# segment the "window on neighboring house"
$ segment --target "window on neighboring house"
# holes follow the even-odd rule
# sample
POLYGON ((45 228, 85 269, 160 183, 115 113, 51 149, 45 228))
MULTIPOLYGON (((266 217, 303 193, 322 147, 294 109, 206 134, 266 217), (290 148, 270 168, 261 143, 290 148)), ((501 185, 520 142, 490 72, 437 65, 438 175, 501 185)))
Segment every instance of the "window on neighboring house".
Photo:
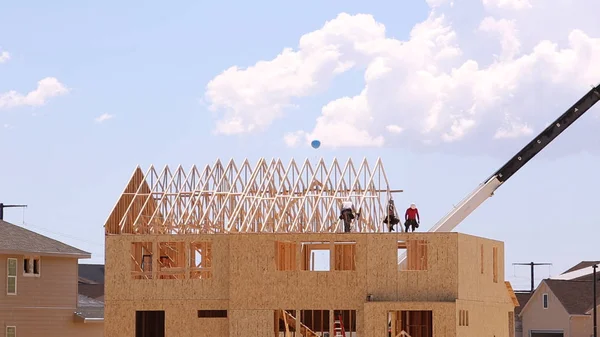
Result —
POLYGON ((545 293, 543 295, 543 308, 546 309, 548 308, 548 295, 549 294, 545 293))
POLYGON ((16 337, 16 327, 14 326, 7 326, 6 329, 6 337, 16 337))
POLYGON ((7 261, 7 294, 10 295, 16 295, 17 293, 17 259, 15 258, 8 258, 7 261))
POLYGON ((23 265, 24 269, 23 271, 25 276, 39 276, 40 274, 40 258, 38 257, 25 257, 23 260, 23 265))

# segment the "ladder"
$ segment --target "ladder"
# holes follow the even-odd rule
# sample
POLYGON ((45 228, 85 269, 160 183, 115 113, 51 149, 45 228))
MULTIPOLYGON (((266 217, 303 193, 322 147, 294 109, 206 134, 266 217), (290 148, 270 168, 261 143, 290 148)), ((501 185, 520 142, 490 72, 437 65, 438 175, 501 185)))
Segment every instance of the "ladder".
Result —
POLYGON ((342 316, 341 314, 337 316, 334 322, 334 337, 346 337, 346 335, 342 320, 342 316))

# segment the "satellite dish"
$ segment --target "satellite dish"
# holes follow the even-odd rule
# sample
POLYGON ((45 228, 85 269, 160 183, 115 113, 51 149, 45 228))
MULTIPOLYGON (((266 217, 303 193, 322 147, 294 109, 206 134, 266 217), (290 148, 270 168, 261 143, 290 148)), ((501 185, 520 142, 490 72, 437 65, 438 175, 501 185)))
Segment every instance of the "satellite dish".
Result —
POLYGON ((319 140, 314 140, 311 142, 311 146, 315 149, 318 149, 320 147, 321 143, 319 140))

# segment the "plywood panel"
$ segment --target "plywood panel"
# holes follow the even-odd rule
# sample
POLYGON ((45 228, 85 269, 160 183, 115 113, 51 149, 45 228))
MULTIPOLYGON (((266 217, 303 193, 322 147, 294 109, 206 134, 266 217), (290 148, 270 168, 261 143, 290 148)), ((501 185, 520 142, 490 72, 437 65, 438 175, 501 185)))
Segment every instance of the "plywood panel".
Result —
MULTIPOLYGON (((501 243, 455 233, 378 233, 308 234, 274 233, 268 234, 240 233, 236 234, 203 234, 108 236, 106 240, 106 323, 111 326, 123 326, 110 331, 114 334, 131 330, 131 318, 135 310, 165 308, 169 326, 182 336, 191 335, 195 325, 197 310, 208 305, 210 309, 228 309, 228 332, 230 336, 253 335, 274 335, 274 310, 284 308, 296 310, 356 310, 358 336, 377 336, 381 328, 375 322, 385 322, 388 309, 409 310, 416 308, 436 310, 434 316, 435 336, 451 336, 457 328, 457 312, 453 302, 459 299, 483 302, 490 305, 488 312, 497 314, 504 309, 503 320, 513 304, 503 282, 493 283, 490 267, 481 275, 479 257, 481 244, 491 254, 493 245, 498 247, 499 278, 503 278, 502 269, 503 264, 501 243), (150 242, 154 251, 158 251, 161 242, 170 242, 175 240, 181 242, 179 249, 191 253, 192 244, 199 242, 210 242, 211 252, 210 257, 211 278, 193 279, 189 273, 182 279, 130 279, 130 265, 122 262, 129 258, 132 242, 150 242), (321 242, 320 248, 331 249, 332 271, 326 272, 301 270, 303 259, 301 242, 321 242), (416 252, 412 262, 418 270, 400 271, 397 262, 397 241, 406 241, 416 252), (219 303, 221 308, 211 307, 207 303, 219 303), (367 302, 367 295, 372 295, 375 302, 367 302), (353 246, 335 243, 356 242, 353 246), (374 305, 372 313, 366 310, 369 305, 374 305), (381 303, 388 303, 383 307, 377 307, 381 303)), ((210 331, 225 331, 222 323, 211 323, 210 331)), ((193 264, 188 256, 184 261, 189 269, 193 264)))

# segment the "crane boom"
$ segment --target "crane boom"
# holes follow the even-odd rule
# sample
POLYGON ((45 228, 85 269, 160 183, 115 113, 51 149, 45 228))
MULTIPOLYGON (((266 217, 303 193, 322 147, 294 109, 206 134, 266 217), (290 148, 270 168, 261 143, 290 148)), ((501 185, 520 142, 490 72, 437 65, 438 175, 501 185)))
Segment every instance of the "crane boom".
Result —
POLYGON ((505 182, 566 129, 600 100, 600 85, 593 88, 524 147, 498 170, 481 184, 463 200, 451 211, 436 223, 428 232, 444 232, 451 231, 455 228, 469 215, 476 209, 486 200, 493 195, 495 190, 505 182))
POLYGON ((589 91, 564 113, 533 139, 514 156, 480 185, 464 199, 451 211, 436 223, 428 232, 442 232, 451 231, 455 228, 469 215, 476 209, 486 200, 493 195, 495 190, 505 182, 520 169, 530 160, 539 153, 551 142, 566 129, 600 100, 600 84, 589 91))
MULTIPOLYGON (((458 226, 461 222, 484 202, 494 194, 495 190, 505 182, 560 134, 600 100, 600 85, 594 87, 524 147, 498 170, 482 183, 456 206, 432 227, 428 232, 449 232, 458 226)), ((402 253, 399 257, 398 263, 400 264, 404 262, 406 258, 406 253, 402 253)))

